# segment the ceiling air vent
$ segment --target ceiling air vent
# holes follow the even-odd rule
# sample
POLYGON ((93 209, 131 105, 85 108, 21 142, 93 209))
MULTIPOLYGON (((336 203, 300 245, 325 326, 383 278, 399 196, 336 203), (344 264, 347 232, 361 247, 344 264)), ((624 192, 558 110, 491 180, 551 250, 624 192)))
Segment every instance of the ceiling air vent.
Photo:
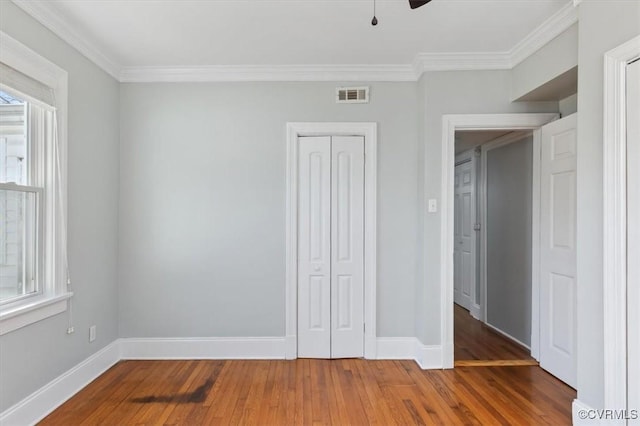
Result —
POLYGON ((369 103, 369 87, 340 87, 336 89, 336 103, 369 103))

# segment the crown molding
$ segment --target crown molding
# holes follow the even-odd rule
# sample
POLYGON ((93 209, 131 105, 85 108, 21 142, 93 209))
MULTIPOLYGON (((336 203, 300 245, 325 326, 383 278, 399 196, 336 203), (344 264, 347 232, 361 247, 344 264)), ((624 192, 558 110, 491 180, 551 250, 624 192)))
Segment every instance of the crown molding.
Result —
POLYGON ((516 66, 569 28, 578 21, 578 13, 576 7, 580 0, 568 2, 557 12, 545 21, 516 45, 509 53, 511 69, 516 66))
POLYGON ((121 67, 118 63, 102 52, 94 45, 89 42, 78 33, 71 26, 59 12, 53 4, 54 2, 42 0, 12 0, 16 5, 82 54, 97 65, 106 72, 118 80, 121 67))
POLYGON ((578 21, 577 6, 581 0, 570 0, 557 12, 545 21, 509 51, 504 52, 418 53, 411 64, 337 65, 247 65, 123 67, 75 31, 49 0, 12 0, 15 4, 120 82, 127 83, 157 82, 245 82, 290 81, 294 82, 313 81, 340 81, 351 82, 374 81, 417 81, 424 72, 435 71, 476 70, 506 70, 511 69, 526 59, 578 21))
POLYGON ((168 67, 127 67, 122 70, 119 77, 119 81, 128 83, 151 82, 237 82, 284 81, 300 82, 305 81, 347 81, 351 82, 366 81, 416 81, 416 75, 411 65, 282 65, 260 66, 251 65, 235 66, 228 66, 224 65, 216 66, 168 67))
POLYGON ((509 53, 501 52, 452 53, 444 52, 442 53, 420 53, 416 55, 413 64, 417 78, 424 72, 435 71, 474 70, 490 70, 511 69, 509 53))

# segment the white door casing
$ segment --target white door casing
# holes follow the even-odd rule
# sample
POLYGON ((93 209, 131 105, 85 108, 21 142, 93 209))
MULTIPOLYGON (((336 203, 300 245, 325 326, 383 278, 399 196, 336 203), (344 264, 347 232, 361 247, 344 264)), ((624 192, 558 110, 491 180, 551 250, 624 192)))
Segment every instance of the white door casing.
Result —
POLYGON ((475 262, 476 234, 474 227, 476 220, 475 183, 475 157, 472 151, 470 156, 463 162, 455 167, 454 188, 454 241, 454 302, 470 310, 473 304, 473 293, 475 289, 476 267, 475 262))
MULTIPOLYGON (((638 188, 637 183, 631 184, 632 175, 627 173, 627 165, 637 169, 637 150, 635 160, 626 157, 633 154, 628 149, 630 144, 638 148, 637 132, 636 139, 632 141, 634 131, 633 123, 637 124, 638 112, 627 114, 627 109, 634 106, 627 103, 627 98, 633 95, 633 87, 627 85, 626 74, 630 71, 629 66, 640 58, 640 34, 604 54, 604 91, 603 148, 603 266, 604 366, 604 408, 613 410, 630 409, 637 409, 637 405, 628 405, 628 394, 627 381, 632 380, 639 381, 638 375, 630 376, 633 371, 628 369, 628 337, 631 331, 628 325, 627 311, 628 305, 637 309, 638 301, 632 301, 628 291, 628 265, 627 246, 629 238, 628 221, 628 189, 638 188)), ((622 419, 612 424, 623 424, 627 421, 622 419)))
POLYGON ((298 352, 299 357, 320 358, 331 358, 331 318, 330 314, 331 294, 331 137, 308 137, 300 138, 299 151, 299 202, 298 217, 299 223, 298 264, 298 352))
POLYGON ((362 136, 364 140, 364 153, 366 160, 364 164, 364 323, 364 358, 369 359, 376 359, 377 355, 376 297, 377 267, 377 124, 373 122, 289 122, 286 127, 287 133, 286 207, 286 262, 285 305, 286 359, 296 359, 298 354, 298 210, 299 165, 298 160, 299 138, 307 136, 362 136))
POLYGON ((298 198, 298 325, 298 356, 309 358, 330 358, 363 357, 364 351, 364 138, 360 136, 311 136, 298 138, 299 167, 298 198))
MULTIPOLYGON (((455 171, 455 131, 460 130, 534 130, 534 151, 536 146, 538 128, 558 118, 558 113, 519 113, 517 114, 463 114, 443 115, 442 122, 442 144, 440 193, 442 197, 441 203, 440 240, 440 281, 441 285, 440 298, 440 314, 442 354, 442 368, 454 368, 453 319, 454 288, 453 279, 454 228, 454 187, 453 183, 455 171)), ((537 281, 538 261, 536 248, 539 243, 535 230, 536 223, 533 223, 534 234, 532 239, 534 248, 532 265, 534 306, 537 291, 537 281)), ((533 216, 537 218, 538 204, 534 201, 539 198, 536 184, 539 180, 535 166, 538 160, 536 152, 534 152, 534 195, 533 216)), ((425 243, 424 250, 428 252, 432 236, 426 234, 426 228, 423 236, 425 243)), ((532 326, 538 323, 537 315, 538 311, 537 306, 532 307, 532 326)), ((537 351, 536 336, 532 335, 532 356, 536 357, 537 351)), ((425 173, 425 187, 431 184, 429 175, 425 173)))
POLYGON ((577 113, 542 127, 540 186, 540 366, 575 388, 577 380, 577 307, 576 258, 576 173, 577 136, 576 135, 577 113))
MULTIPOLYGON (((627 304, 627 410, 640 410, 640 356, 640 264, 638 260, 640 256, 640 168, 638 164, 640 157, 640 97, 640 59, 627 66, 626 74, 627 134, 627 169, 627 304)), ((629 419, 629 424, 640 424, 640 419, 629 419)))
POLYGON ((364 138, 360 136, 333 136, 331 140, 331 291, 331 358, 360 357, 364 356, 364 173, 364 138))

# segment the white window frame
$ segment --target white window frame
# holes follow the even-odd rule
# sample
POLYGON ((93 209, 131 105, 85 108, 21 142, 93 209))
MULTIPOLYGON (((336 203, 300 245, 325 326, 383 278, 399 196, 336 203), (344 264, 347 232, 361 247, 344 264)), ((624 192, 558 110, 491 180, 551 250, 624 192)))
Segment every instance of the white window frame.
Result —
POLYGON ((58 158, 48 149, 44 160, 47 173, 45 177, 45 188, 41 198, 46 207, 43 219, 44 224, 41 235, 44 252, 39 260, 45 264, 41 269, 40 291, 32 296, 23 298, 0 308, 0 336, 67 310, 68 300, 72 295, 67 289, 66 252, 65 244, 66 236, 62 234, 67 228, 63 212, 67 212, 67 126, 68 76, 67 72, 0 30, 0 61, 31 78, 53 89, 56 106, 58 138, 58 158), (59 179, 60 191, 55 184, 55 179, 59 179), (57 165, 60 169, 58 173, 53 173, 57 165))

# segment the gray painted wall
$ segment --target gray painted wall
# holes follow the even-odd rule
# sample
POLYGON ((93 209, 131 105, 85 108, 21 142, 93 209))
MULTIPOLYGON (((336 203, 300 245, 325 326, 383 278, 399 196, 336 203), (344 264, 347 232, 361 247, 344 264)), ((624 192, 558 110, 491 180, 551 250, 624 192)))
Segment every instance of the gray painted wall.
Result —
POLYGON ((559 111, 562 117, 565 117, 572 114, 577 112, 577 98, 578 100, 577 93, 562 99, 559 102, 559 111))
POLYGON ((516 66, 511 70, 512 78, 512 84, 511 99, 517 99, 574 67, 578 64, 578 24, 574 24, 569 28, 516 66))
POLYGON ((530 347, 531 327, 531 267, 532 185, 533 137, 530 135, 519 141, 487 151, 487 217, 486 224, 487 246, 486 250, 487 262, 487 322, 530 347))
POLYGON ((69 74, 68 173, 69 256, 74 294, 73 303, 75 334, 66 335, 67 313, 58 315, 0 337, 0 413, 60 375, 117 338, 117 232, 118 178, 118 86, 117 82, 72 48, 8 1, 0 1, 0 29, 66 70, 69 74), (88 328, 97 325, 97 341, 88 343, 88 328))
POLYGON ((579 47, 578 104, 577 213, 578 368, 578 399, 594 408, 603 408, 604 401, 603 316, 602 260, 603 226, 602 158, 603 112, 603 57, 606 52, 640 34, 640 1, 597 1, 582 1, 579 6, 579 47))
POLYGON ((440 244, 440 231, 441 209, 435 214, 426 213, 425 200, 431 198, 441 200, 440 192, 442 131, 442 115, 447 114, 514 113, 522 112, 558 112, 558 102, 518 102, 514 103, 510 101, 511 75, 510 71, 453 71, 449 72, 430 72, 423 75, 418 85, 424 114, 420 118, 420 125, 423 126, 424 138, 419 167, 423 190, 418 193, 420 210, 420 240, 421 250, 418 283, 416 291, 416 328, 417 336, 425 345, 440 345, 440 265, 441 261, 440 244))
POLYGON ((378 121, 378 336, 415 336, 414 301, 416 260, 417 184, 417 92, 415 83, 376 83, 371 85, 371 103, 354 105, 335 104, 335 83, 198 83, 194 84, 125 84, 121 85, 120 226, 120 333, 121 337, 252 336, 284 336, 285 285, 285 215, 286 121, 378 121))

